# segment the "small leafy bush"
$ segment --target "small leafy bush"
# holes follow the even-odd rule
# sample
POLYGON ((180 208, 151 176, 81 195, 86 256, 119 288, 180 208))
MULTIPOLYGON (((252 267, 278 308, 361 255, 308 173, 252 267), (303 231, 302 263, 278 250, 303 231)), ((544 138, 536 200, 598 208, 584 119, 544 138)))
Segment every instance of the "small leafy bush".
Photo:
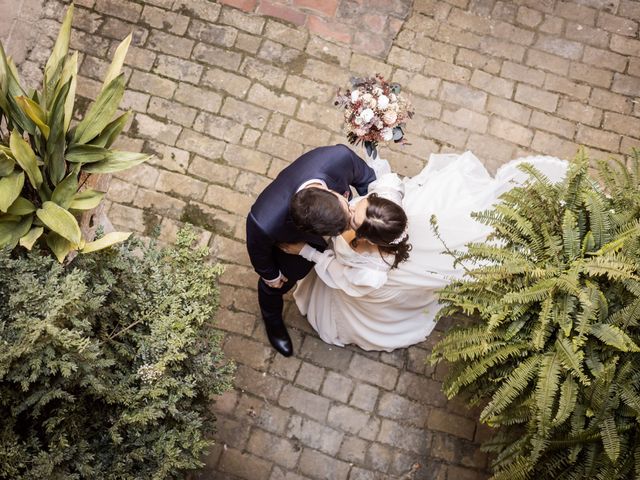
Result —
POLYGON ((176 246, 161 250, 132 239, 117 247, 77 258, 64 267, 36 248, 19 256, 5 249, 0 252, 0 442, 0 479, 154 479, 183 478, 183 471, 201 466, 200 456, 209 446, 214 419, 208 407, 212 396, 230 387, 233 365, 223 360, 218 335, 211 322, 218 305, 216 282, 222 268, 205 263, 206 249, 191 249, 195 236, 190 231, 181 231, 176 246))
POLYGON ((47 246, 62 263, 70 252, 78 250, 85 254, 95 251, 128 238, 128 232, 111 232, 96 243, 83 238, 76 216, 99 205, 105 193, 83 186, 89 175, 110 173, 127 169, 147 160, 149 155, 110 149, 129 119, 129 111, 114 118, 123 95, 125 80, 121 71, 131 38, 130 34, 117 48, 97 98, 80 121, 72 126, 77 76, 78 53, 68 53, 73 9, 73 4, 68 9, 52 53, 45 66, 42 89, 29 95, 20 83, 16 67, 0 45, 0 248, 21 246, 30 250, 36 242, 47 246))
POLYGON ((497 429, 496 437, 485 446, 494 455, 494 480, 554 479, 558 480, 595 479, 607 480, 640 478, 640 222, 640 159, 637 151, 629 168, 622 163, 599 162, 598 168, 604 187, 589 175, 589 162, 582 151, 573 163, 564 181, 555 185, 530 166, 524 168, 530 173, 530 184, 507 192, 498 206, 475 217, 494 229, 487 243, 471 244, 457 259, 471 265, 468 278, 445 287, 439 295, 444 306, 439 315, 465 314, 478 318, 472 325, 451 330, 434 350, 433 361, 451 361, 452 369, 443 387, 447 396, 464 395, 471 403, 483 406, 480 420, 497 429))

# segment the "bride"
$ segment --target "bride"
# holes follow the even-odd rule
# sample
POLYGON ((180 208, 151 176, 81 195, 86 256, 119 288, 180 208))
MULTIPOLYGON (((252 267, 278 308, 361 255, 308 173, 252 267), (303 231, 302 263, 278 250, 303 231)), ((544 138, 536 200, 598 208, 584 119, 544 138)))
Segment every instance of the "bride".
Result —
POLYGON ((351 201, 351 229, 329 239, 329 248, 322 253, 303 243, 280 245, 287 253, 298 254, 315 263, 315 268, 299 283, 294 295, 298 308, 325 342, 341 346, 352 343, 366 350, 394 350, 423 341, 433 330, 438 307, 437 290, 465 273, 461 266, 454 267, 453 258, 443 253, 443 241, 450 250, 461 250, 467 243, 483 241, 490 232, 490 228, 472 219, 471 212, 489 209, 505 191, 526 181, 528 176, 517 167, 524 162, 529 163, 554 182, 563 179, 568 163, 553 157, 537 156, 514 160, 501 167, 493 178, 471 151, 462 154, 432 154, 426 167, 417 176, 401 180, 396 173, 391 173, 387 162, 383 160, 368 161, 376 172, 377 180, 370 185, 368 194, 351 201), (434 235, 430 223, 431 215, 436 215, 441 240, 434 235))

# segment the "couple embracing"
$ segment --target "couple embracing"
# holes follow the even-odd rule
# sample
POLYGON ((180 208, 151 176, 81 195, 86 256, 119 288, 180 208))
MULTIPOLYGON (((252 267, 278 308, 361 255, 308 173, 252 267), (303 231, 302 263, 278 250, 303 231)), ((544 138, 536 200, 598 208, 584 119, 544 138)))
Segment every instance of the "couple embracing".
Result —
POLYGON ((415 177, 402 179, 391 171, 387 162, 378 158, 364 160, 343 144, 315 149, 303 155, 282 171, 258 197, 247 218, 247 247, 252 264, 259 276, 258 299, 268 338, 273 347, 284 356, 293 355, 293 346, 282 317, 283 295, 297 284, 294 296, 297 306, 325 342, 341 346, 352 343, 366 350, 393 350, 423 341, 432 331, 437 310, 437 290, 452 280, 464 275, 464 266, 455 265, 452 257, 443 253, 443 241, 450 250, 462 249, 467 243, 484 241, 491 231, 471 216, 471 212, 486 210, 496 203, 501 194, 528 179, 518 165, 524 162, 531 164, 553 182, 561 180, 567 168, 567 162, 551 157, 528 157, 508 162, 492 177, 472 153, 431 155, 427 166, 415 177), (440 238, 436 237, 429 223, 434 214, 437 219, 440 238))

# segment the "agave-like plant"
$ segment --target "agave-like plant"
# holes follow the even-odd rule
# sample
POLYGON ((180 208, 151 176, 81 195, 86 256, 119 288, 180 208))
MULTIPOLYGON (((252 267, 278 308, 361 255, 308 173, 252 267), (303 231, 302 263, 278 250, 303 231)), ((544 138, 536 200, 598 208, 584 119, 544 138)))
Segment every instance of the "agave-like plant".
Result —
POLYGON ((21 85, 15 65, 0 43, 0 129, 4 124, 5 130, 0 130, 0 247, 15 248, 19 245, 29 250, 38 242, 46 244, 61 263, 72 251, 91 252, 126 239, 131 234, 127 232, 112 232, 95 241, 87 241, 83 236, 75 215, 97 208, 105 193, 83 186, 88 175, 110 173, 127 169, 147 160, 149 155, 112 150, 111 146, 126 124, 130 111, 114 117, 124 93, 124 75, 121 71, 131 38, 130 34, 117 48, 99 94, 82 119, 75 126, 71 126, 73 114, 77 76, 78 53, 68 54, 73 10, 72 4, 68 9, 51 55, 45 65, 42 89, 29 95, 21 85))

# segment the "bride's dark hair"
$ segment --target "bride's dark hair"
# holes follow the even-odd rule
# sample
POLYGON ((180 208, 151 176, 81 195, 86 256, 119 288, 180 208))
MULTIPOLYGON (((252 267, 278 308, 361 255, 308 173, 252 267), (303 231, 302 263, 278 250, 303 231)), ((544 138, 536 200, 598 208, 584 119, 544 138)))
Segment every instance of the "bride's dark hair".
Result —
POLYGON ((409 238, 406 232, 407 224, 407 216, 403 209, 395 203, 372 192, 367 198, 368 204, 364 221, 355 232, 355 237, 352 241, 352 247, 356 247, 359 239, 368 240, 379 248, 381 253, 394 255, 394 261, 391 268, 396 268, 398 264, 408 259, 411 246, 408 242, 409 238), (402 238, 399 242, 395 241, 402 238))

